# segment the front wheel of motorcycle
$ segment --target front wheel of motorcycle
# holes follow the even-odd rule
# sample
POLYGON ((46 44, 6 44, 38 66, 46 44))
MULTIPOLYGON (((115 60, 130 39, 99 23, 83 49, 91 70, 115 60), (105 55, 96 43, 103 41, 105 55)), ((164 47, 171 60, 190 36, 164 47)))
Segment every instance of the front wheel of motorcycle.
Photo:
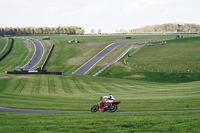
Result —
POLYGON ((118 109, 117 105, 114 104, 114 106, 113 104, 109 110, 109 112, 114 112, 118 109))
POLYGON ((95 105, 91 108, 91 112, 97 112, 99 110, 99 106, 95 105))

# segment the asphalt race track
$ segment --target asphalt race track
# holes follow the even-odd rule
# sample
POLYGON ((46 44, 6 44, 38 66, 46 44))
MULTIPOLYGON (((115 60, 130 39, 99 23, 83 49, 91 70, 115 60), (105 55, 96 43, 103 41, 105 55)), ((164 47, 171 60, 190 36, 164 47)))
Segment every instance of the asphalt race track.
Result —
POLYGON ((42 44, 37 40, 31 38, 27 38, 27 40, 31 41, 34 45, 35 49, 35 52, 31 60, 24 66, 23 65, 23 70, 28 71, 29 70, 38 64, 42 58, 42 57, 44 53, 44 48, 42 44))
MULTIPOLYGON (((91 111, 58 111, 42 110, 33 110, 19 109, 15 109, 1 108, 0 106, 0 112, 4 112, 17 113, 88 113, 91 111)), ((185 110, 183 111, 123 111, 125 112, 116 111, 116 113, 174 113, 189 112, 200 112, 200 110, 185 110)))
POLYGON ((125 42, 120 42, 114 43, 109 45, 100 52, 95 56, 83 65, 72 74, 80 75, 84 75, 97 63, 105 56, 115 48, 120 45, 124 44, 133 43, 133 41, 129 41, 125 42))
POLYGON ((87 111, 58 111, 44 110, 33 110, 19 109, 15 109, 1 108, 0 106, 0 112, 4 112, 17 113, 65 113, 63 112, 68 113, 80 113, 89 112, 87 111))

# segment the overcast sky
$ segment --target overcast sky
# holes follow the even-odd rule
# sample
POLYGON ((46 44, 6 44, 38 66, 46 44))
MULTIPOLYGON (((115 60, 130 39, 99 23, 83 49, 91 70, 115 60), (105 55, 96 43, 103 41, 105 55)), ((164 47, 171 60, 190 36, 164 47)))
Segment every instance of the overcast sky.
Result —
POLYGON ((90 32, 93 27, 96 32, 99 28, 105 33, 111 33, 118 29, 128 29, 137 28, 148 25, 160 24, 167 23, 195 23, 200 24, 200 0, 0 0, 0 27, 37 27, 46 26, 50 27, 59 26, 80 26, 85 28, 86 32, 90 32))

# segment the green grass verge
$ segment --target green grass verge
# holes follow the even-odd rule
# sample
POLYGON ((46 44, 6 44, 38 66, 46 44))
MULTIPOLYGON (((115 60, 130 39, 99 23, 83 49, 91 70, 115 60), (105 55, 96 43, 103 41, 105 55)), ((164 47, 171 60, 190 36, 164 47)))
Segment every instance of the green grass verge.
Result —
POLYGON ((21 133, 26 132, 46 132, 50 133, 61 132, 70 132, 74 133, 83 132, 98 132, 96 133, 105 132, 125 133, 130 132, 200 132, 200 125, 199 127, 200 120, 200 113, 140 113, 135 114, 129 113, 71 113, 57 113, 39 114, 5 113, 0 113, 0 132, 13 132, 11 133, 19 132, 21 133))
POLYGON ((5 38, 0 38, 0 52, 3 50, 7 43, 7 39, 5 38))
MULTIPOLYGON (((34 52, 33 47, 33 45, 32 44, 28 44, 28 46, 26 40, 15 38, 14 37, 15 42, 14 42, 12 51, 10 52, 8 56, 4 57, 6 58, 0 62, 0 73, 2 73, 6 71, 11 71, 15 70, 15 67, 18 66, 23 67, 32 57, 34 52)), ((9 41, 10 43, 10 38, 9 41)))
POLYGON ((0 51, 1 53, 0 53, 0 58, 5 55, 9 50, 11 46, 11 42, 13 41, 10 38, 8 38, 8 42, 7 42, 6 38, 5 40, 0 42, 0 44, 4 44, 0 46, 4 46, 0 48, 0 51), (7 47, 5 48, 5 46, 7 47), (8 44, 7 43, 8 43, 8 44), (7 46, 6 46, 7 45, 7 46), (5 48, 5 49, 4 48, 5 48), (3 50, 4 49, 4 50, 3 50))

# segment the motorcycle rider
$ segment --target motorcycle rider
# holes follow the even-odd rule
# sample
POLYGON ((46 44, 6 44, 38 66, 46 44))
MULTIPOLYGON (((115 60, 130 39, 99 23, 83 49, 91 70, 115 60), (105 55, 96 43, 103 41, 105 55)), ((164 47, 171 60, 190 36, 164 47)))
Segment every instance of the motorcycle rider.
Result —
POLYGON ((100 98, 106 99, 105 100, 107 104, 106 108, 107 107, 111 106, 110 105, 110 101, 111 102, 115 101, 115 98, 110 94, 107 95, 109 96, 104 96, 100 98))

